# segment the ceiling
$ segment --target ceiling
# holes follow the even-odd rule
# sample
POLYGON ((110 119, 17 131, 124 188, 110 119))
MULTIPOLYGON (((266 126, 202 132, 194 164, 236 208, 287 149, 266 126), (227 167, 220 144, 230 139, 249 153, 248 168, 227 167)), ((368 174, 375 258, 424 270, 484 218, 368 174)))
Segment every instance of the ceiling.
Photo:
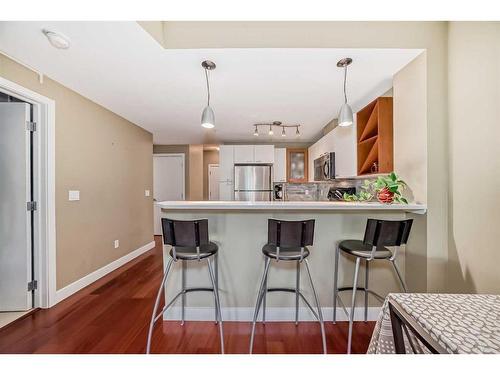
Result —
MULTIPOLYGON (((336 62, 347 55, 353 59, 348 76, 348 95, 354 111, 358 110, 374 98, 391 89, 393 75, 423 51, 418 49, 163 49, 137 22, 17 22, 0 22, 0 50, 41 71, 46 75, 136 124, 153 133, 154 144, 172 144, 238 142, 255 141, 252 124, 278 120, 286 124, 302 124, 300 142, 314 141, 323 127, 336 116, 343 101, 342 85, 343 71, 336 67, 336 62), (216 116, 216 129, 210 130, 200 127, 201 112, 206 104, 206 85, 201 61, 209 59, 217 63, 217 69, 211 73, 212 106, 216 116), (67 50, 58 50, 51 46, 41 31, 42 27, 57 31, 71 38, 71 47, 67 50)), ((274 138, 263 134, 258 141, 298 141, 291 132, 284 140, 277 131, 274 138)))

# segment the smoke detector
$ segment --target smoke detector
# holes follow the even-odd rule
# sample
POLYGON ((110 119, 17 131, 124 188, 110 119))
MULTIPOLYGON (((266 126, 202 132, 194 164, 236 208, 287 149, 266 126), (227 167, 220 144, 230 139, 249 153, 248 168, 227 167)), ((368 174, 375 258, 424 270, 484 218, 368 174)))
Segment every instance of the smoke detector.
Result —
POLYGON ((52 46, 58 49, 68 49, 70 46, 70 42, 69 38, 57 32, 45 29, 43 29, 42 32, 45 35, 52 46))

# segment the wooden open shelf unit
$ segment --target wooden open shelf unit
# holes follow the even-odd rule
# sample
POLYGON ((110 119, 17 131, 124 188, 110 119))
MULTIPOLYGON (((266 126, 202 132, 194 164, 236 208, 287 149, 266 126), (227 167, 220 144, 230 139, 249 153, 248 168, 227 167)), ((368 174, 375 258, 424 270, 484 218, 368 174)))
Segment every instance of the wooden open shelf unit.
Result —
POLYGON ((358 175, 363 175, 372 174, 372 168, 375 162, 378 166, 378 171, 374 173, 388 173, 393 171, 393 97, 379 97, 370 103, 357 113, 357 169, 358 175))

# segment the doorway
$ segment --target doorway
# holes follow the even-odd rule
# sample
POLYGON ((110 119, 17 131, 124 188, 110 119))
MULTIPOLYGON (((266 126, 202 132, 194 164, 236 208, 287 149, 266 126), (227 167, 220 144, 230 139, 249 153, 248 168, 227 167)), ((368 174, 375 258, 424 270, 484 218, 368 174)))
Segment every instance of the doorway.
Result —
POLYGON ((35 304, 35 293, 36 285, 34 268, 35 256, 34 230, 36 217, 34 213, 36 208, 34 187, 36 183, 33 166, 33 155, 37 152, 36 145, 33 141, 34 126, 32 105, 0 91, 0 198, 3 202, 0 206, 0 326, 7 324, 31 310, 35 304))
POLYGON ((209 200, 219 200, 219 165, 217 164, 208 164, 208 188, 209 200))
MULTIPOLYGON (((16 221, 23 222, 24 227, 23 236, 18 232, 6 232, 3 228, 0 237, 2 244, 0 248, 1 253, 13 251, 10 244, 17 240, 24 245, 17 247, 20 252, 15 254, 16 259, 24 257, 23 265, 24 271, 6 279, 8 283, 14 283, 21 293, 22 304, 20 308, 48 308, 59 302, 56 290, 56 229, 55 206, 55 101, 49 98, 6 79, 0 76, 0 90, 4 103, 21 103, 17 111, 2 109, 5 120, 9 116, 9 112, 15 113, 21 126, 14 129, 6 125, 9 121, 0 120, 0 126, 3 130, 14 131, 19 147, 15 150, 7 151, 10 146, 4 147, 4 141, 0 149, 3 171, 12 170, 16 162, 23 167, 15 168, 13 174, 9 174, 9 179, 0 178, 2 200, 0 225, 6 223, 12 227, 14 221, 5 219, 14 204, 19 207, 16 221), (7 195, 7 189, 12 189, 7 182, 18 184, 14 195, 7 195), (8 161, 14 154, 21 159, 13 163, 8 161), (8 244, 4 234, 10 236, 8 244), (19 199, 22 193, 24 200, 19 199)), ((5 284, 1 279, 0 284, 5 284)))
POLYGON ((161 216, 161 209, 157 207, 156 202, 185 200, 185 159, 184 154, 153 154, 153 187, 154 209, 154 235, 162 235, 160 216, 161 216))

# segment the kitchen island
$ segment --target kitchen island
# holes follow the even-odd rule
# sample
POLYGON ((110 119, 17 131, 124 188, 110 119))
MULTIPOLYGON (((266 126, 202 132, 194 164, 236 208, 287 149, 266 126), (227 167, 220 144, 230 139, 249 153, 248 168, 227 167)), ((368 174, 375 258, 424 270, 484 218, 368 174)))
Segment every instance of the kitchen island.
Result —
MULTIPOLYGON (((223 320, 251 321, 264 264, 261 248, 267 242, 267 219, 298 220, 315 219, 315 237, 309 258, 312 274, 326 321, 331 320, 333 301, 333 272, 335 243, 350 238, 362 240, 367 218, 374 218, 398 220, 426 212, 426 205, 416 204, 410 205, 351 202, 288 201, 284 202, 202 201, 166 201, 156 203, 162 211, 161 216, 173 219, 188 220, 207 217, 209 224, 210 240, 219 243, 219 281, 223 320)), ((189 293, 186 298, 186 320, 210 320, 214 318, 213 297, 210 293, 189 293)), ((374 262, 370 270, 370 283, 374 290, 383 295, 389 292, 399 292, 399 285, 388 262, 374 262)), ((272 321, 294 320, 294 295, 273 293, 268 295, 266 319, 272 321)), ((272 265, 269 277, 269 287, 287 286, 293 288, 295 281, 295 263, 281 261, 272 265)), ((187 273, 187 287, 210 286, 206 264, 189 262, 187 273)), ((352 285, 353 261, 341 255, 339 271, 339 285, 352 285)), ((166 295, 171 297, 179 291, 181 286, 180 265, 175 265, 167 284, 166 295)), ((180 300, 164 314, 164 320, 180 320, 180 300)), ((369 320, 375 320, 380 309, 380 302, 370 297, 369 320)), ((315 320, 305 306, 300 307, 300 320, 315 320)), ((303 277, 301 287, 306 298, 311 299, 310 287, 303 277)), ((398 256, 398 264, 404 275, 404 250, 398 256)), ((347 318, 339 308, 337 316, 341 320, 347 318)), ((168 258, 169 245, 164 247, 164 260, 168 258)), ((362 311, 358 310, 355 317, 362 317, 362 311)), ((360 292, 358 306, 362 305, 362 296, 360 292)))

